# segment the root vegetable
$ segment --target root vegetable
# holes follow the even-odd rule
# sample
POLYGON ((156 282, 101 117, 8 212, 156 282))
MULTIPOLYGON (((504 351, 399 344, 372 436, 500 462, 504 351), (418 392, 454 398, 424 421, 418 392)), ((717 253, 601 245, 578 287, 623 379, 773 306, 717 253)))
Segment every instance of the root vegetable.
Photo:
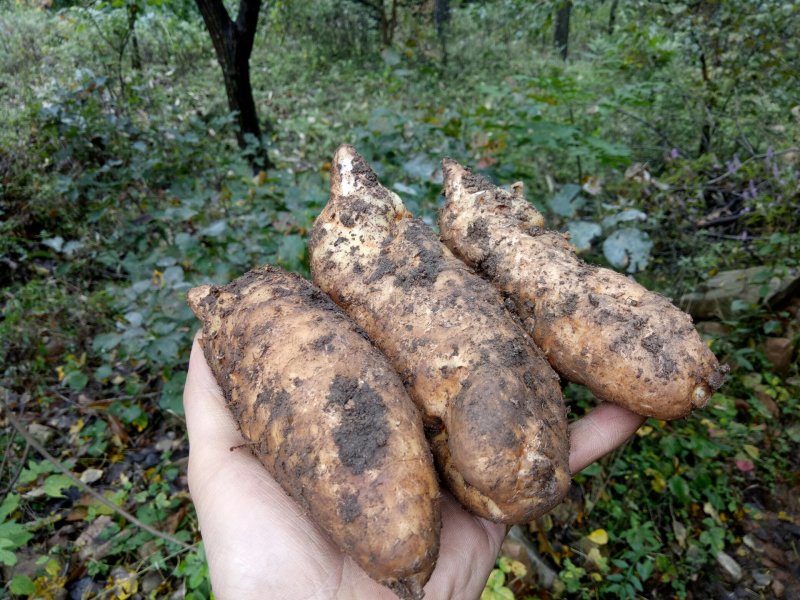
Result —
POLYGON ((338 148, 331 167, 331 199, 316 222, 309 241, 313 279, 365 330, 402 377, 412 398, 421 409, 438 467, 456 497, 473 512, 498 522, 524 522, 544 513, 560 501, 569 486, 567 416, 557 376, 506 309, 498 292, 448 251, 425 223, 411 217, 398 196, 380 185, 375 174, 350 145, 338 148))
POLYGON ((458 256, 484 274, 501 291, 510 297, 528 333, 544 352, 553 367, 567 379, 586 385, 598 398, 617 403, 641 415, 665 419, 680 418, 705 405, 711 394, 723 383, 724 370, 692 325, 691 318, 663 297, 613 271, 583 263, 563 235, 544 229, 544 217, 523 197, 520 185, 508 193, 447 158, 443 163, 446 202, 439 219, 442 240, 458 256))
POLYGON ((397 375, 364 335, 330 299, 303 279, 271 267, 258 268, 224 287, 200 286, 189 291, 189 304, 204 324, 201 346, 245 439, 269 472, 346 554, 350 555, 369 575, 405 599, 419 599, 437 558, 440 523, 436 475, 418 412, 397 375))

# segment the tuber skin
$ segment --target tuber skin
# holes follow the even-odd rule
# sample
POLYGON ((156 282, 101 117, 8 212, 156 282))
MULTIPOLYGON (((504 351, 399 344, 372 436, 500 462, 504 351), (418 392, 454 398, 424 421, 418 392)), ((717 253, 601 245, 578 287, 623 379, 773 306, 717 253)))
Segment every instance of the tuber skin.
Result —
POLYGON ((314 224, 309 245, 313 278, 366 332, 399 373, 421 411, 439 471, 458 500, 473 513, 498 522, 527 522, 551 509, 564 497, 570 482, 568 463, 569 444, 565 409, 557 376, 506 308, 499 293, 442 245, 437 236, 423 221, 411 217, 398 196, 380 185, 374 172, 351 146, 339 147, 331 165, 331 199, 314 224))
POLYGON ((266 265, 252 271, 224 287, 200 286, 189 291, 188 302, 203 324, 202 346, 207 360, 223 392, 225 400, 250 448, 279 484, 343 550, 372 577, 406 600, 419 600, 434 567, 439 547, 440 516, 438 483, 419 414, 397 375, 362 332, 325 294, 300 277, 266 265))
POLYGON ((565 236, 545 229, 543 216, 523 197, 521 184, 515 184, 510 192, 500 189, 450 159, 443 160, 445 204, 438 217, 442 240, 454 253, 485 276, 510 300, 528 333, 545 354, 551 365, 568 380, 587 386, 599 399, 617 403, 639 414, 660 419, 684 418, 694 409, 704 407, 711 394, 722 385, 725 371, 693 326, 691 317, 674 306, 667 298, 650 291, 615 271, 586 264, 579 258, 565 236))

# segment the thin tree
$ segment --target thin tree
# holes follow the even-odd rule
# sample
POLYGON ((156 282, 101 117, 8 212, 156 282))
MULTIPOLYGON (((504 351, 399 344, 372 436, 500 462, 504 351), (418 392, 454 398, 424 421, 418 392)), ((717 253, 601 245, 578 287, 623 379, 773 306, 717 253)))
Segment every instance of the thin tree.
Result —
POLYGON ((384 46, 391 46, 398 19, 398 8, 399 0, 389 0, 388 5, 385 5, 384 0, 352 0, 367 9, 367 11, 377 24, 381 35, 381 39, 384 46))
POLYGON ((442 63, 446 66, 448 61, 446 31, 446 27, 450 17, 450 11, 449 0, 434 0, 433 14, 435 27, 440 44, 442 55, 442 63))
POLYGON ((613 0, 610 7, 608 23, 607 30, 608 35, 613 35, 615 27, 618 5, 618 0, 613 0))
POLYGON ((560 52, 562 59, 566 60, 568 56, 569 37, 570 27, 570 20, 572 5, 571 0, 564 0, 560 2, 557 12, 555 22, 554 41, 556 49, 560 52))
MULTIPOLYGON (((238 115, 237 141, 241 148, 246 148, 248 134, 254 136, 259 142, 258 151, 253 161, 254 167, 268 168, 273 166, 264 147, 260 144, 262 132, 252 91, 249 61, 253 46, 262 0, 239 0, 239 9, 235 21, 231 19, 222 0, 195 0, 211 37, 218 61, 222 70, 227 97, 230 110, 238 115)), ((270 124, 265 121, 265 131, 271 130, 270 124)))

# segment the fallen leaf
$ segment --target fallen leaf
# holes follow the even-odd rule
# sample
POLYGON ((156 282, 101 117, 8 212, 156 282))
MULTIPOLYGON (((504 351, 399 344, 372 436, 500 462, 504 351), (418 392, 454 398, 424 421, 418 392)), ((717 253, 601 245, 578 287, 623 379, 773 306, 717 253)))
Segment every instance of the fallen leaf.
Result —
POLYGON ((80 480, 84 483, 90 484, 95 482, 99 480, 103 475, 103 471, 99 469, 91 468, 87 468, 80 476, 80 480))
POLYGON ((609 539, 607 532, 603 529, 596 529, 586 537, 592 542, 599 545, 603 545, 607 544, 609 539))

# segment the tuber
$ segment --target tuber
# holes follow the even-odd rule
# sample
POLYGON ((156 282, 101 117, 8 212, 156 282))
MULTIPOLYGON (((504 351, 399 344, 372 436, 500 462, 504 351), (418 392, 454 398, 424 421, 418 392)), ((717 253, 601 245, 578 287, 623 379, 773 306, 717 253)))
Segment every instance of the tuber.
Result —
POLYGON ((545 354, 551 365, 568 380, 586 385, 599 399, 614 402, 642 415, 664 419, 683 418, 693 410, 704 406, 712 393, 722 384, 725 372, 693 326, 691 318, 663 297, 612 270, 583 263, 563 234, 545 230, 543 216, 523 197, 521 184, 514 184, 512 193, 499 188, 451 160, 443 160, 445 204, 438 218, 442 239, 453 252, 488 278, 502 293, 509 296, 525 328, 545 354))
POLYGON ((374 579, 392 589, 400 598, 418 600, 434 566, 438 552, 440 523, 438 483, 419 414, 393 369, 353 323, 327 296, 300 277, 268 266, 253 270, 224 287, 202 286, 189 290, 189 306, 203 322, 202 348, 247 444, 285 491, 329 534, 333 541, 374 579))
POLYGON ((445 248, 431 228, 411 215, 396 194, 381 186, 374 172, 351 146, 340 146, 331 163, 331 198, 314 224, 309 243, 313 280, 364 329, 398 372, 421 411, 438 468, 455 496, 474 513, 499 522, 526 522, 544 513, 560 501, 569 487, 568 454, 569 449, 566 413, 557 376, 508 310, 498 292, 445 248))

